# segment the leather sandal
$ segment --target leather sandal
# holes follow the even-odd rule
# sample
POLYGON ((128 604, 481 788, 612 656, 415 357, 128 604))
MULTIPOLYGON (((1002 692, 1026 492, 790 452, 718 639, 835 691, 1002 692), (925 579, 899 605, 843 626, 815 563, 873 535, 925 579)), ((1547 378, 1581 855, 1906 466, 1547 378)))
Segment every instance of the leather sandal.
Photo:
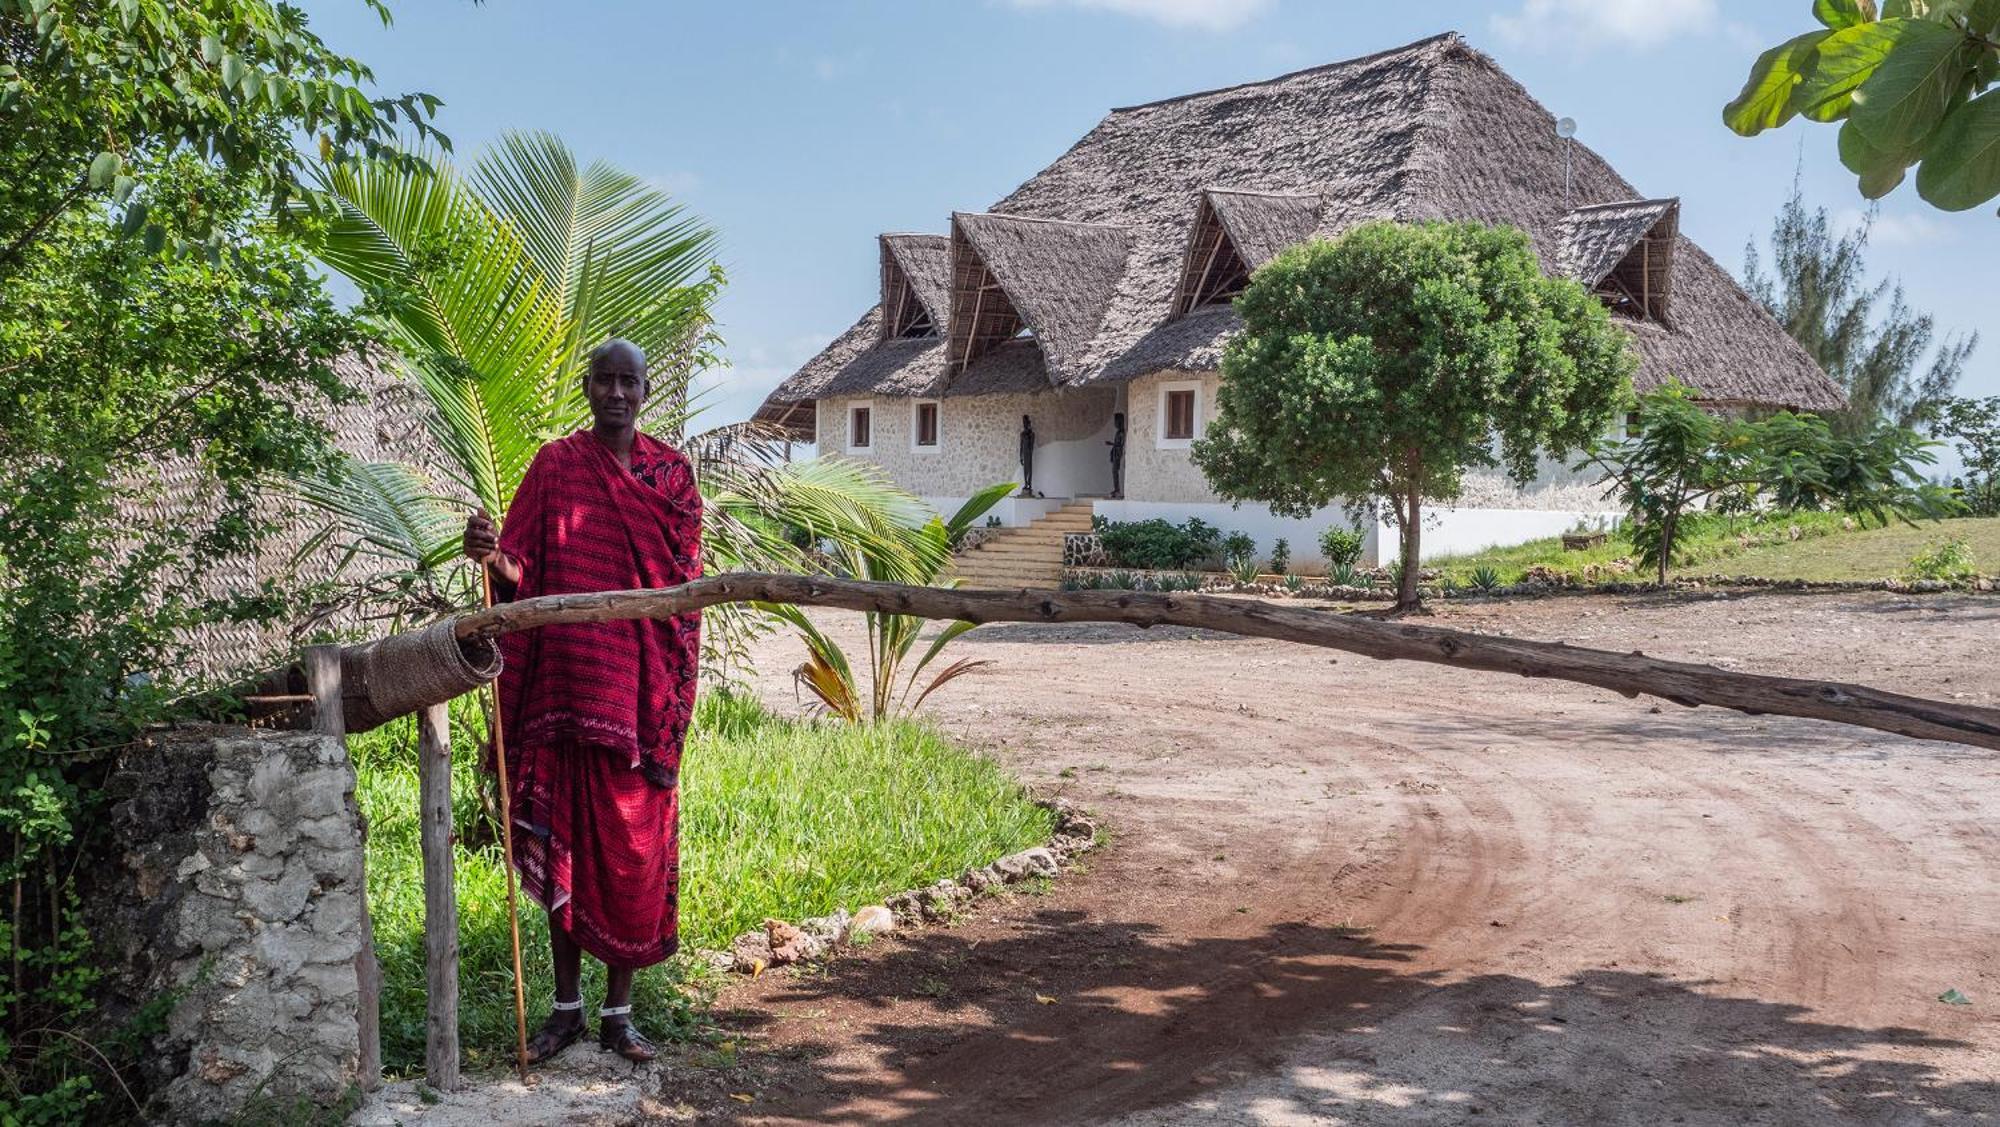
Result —
POLYGON ((602 1049, 614 1052, 626 1060, 636 1063, 648 1063, 656 1058, 658 1050, 630 1021, 631 1006, 607 1007, 600 1010, 599 1044, 602 1049), (603 1020, 620 1017, 624 1020, 603 1020))
POLYGON ((581 1000, 570 1004, 555 1002, 552 1007, 554 1011, 528 1043, 527 1064, 536 1065, 547 1062, 560 1054, 587 1032, 587 1024, 580 1018, 581 1000), (559 1031, 549 1028, 558 1016, 564 1013, 578 1013, 578 1019, 573 1026, 559 1031))

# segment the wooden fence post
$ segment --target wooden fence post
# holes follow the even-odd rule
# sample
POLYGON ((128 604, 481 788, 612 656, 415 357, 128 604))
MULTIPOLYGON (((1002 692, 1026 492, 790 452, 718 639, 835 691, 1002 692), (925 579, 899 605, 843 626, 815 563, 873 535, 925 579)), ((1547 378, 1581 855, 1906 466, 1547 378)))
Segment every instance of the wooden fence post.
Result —
MULTIPOLYGON (((362 941, 355 962, 358 990, 357 1018, 359 1030, 359 1082, 364 1091, 376 1090, 381 1085, 380 1006, 381 975, 373 941, 372 920, 367 904, 365 872, 360 890, 362 941)), ((306 647, 304 656, 308 687, 314 699, 314 731, 344 739, 346 734, 342 688, 341 645, 317 645, 306 647)), ((365 854, 366 826, 364 819, 359 823, 365 854)))
POLYGON ((427 979, 426 1071, 430 1087, 444 1092, 459 1088, 460 1052, 458 1021, 458 924, 454 883, 451 741, 448 704, 435 704, 419 712, 419 771, 420 833, 425 899, 425 944, 427 979))

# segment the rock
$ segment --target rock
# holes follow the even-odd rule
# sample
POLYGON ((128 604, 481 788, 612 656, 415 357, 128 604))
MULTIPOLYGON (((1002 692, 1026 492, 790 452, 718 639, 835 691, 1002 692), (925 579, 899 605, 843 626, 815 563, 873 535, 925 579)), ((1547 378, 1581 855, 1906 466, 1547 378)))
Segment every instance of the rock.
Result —
POLYGON ((1059 871, 1059 866, 1055 858, 1046 847, 1036 847, 999 859, 989 867, 1005 881, 1011 883, 1037 876, 1054 877, 1059 871))
POLYGON ((733 961, 733 969, 743 973, 755 974, 773 963, 773 950, 766 932, 749 932, 737 938, 732 944, 730 950, 733 961))
POLYGON ((764 926, 770 949, 772 965, 785 965, 818 957, 826 951, 827 943, 807 933, 797 926, 775 919, 767 919, 764 926))
POLYGON ((985 868, 968 870, 960 877, 960 882, 974 893, 981 893, 1004 882, 989 867, 985 868))
POLYGON ((850 924, 850 918, 845 909, 838 909, 832 914, 800 921, 798 928, 808 936, 828 946, 838 943, 846 933, 850 924))
POLYGON ((963 903, 970 898, 970 892, 950 879, 941 879, 931 887, 918 891, 917 898, 922 918, 934 922, 947 921, 957 914, 963 903))
POLYGON ((853 916, 849 924, 849 935, 865 933, 874 937, 894 931, 896 924, 894 916, 885 905, 871 905, 859 909, 853 916))

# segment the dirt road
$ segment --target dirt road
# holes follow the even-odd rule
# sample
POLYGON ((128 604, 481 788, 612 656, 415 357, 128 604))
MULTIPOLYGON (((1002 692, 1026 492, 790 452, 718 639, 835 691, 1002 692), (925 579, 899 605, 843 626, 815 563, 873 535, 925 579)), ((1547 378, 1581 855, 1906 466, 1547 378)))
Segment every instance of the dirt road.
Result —
MULTIPOLYGON (((1120 627, 993 626, 973 634, 958 651, 997 663, 933 697, 940 722, 1043 788, 1060 789, 1109 817, 1117 839, 1088 869, 1041 896, 990 905, 962 925, 886 942, 811 979, 770 976, 732 992, 730 1019, 770 1063, 743 1114, 763 1122, 1122 1123, 2000 1123, 2000 756, 1812 723, 1695 710, 1578 687, 1359 658, 1279 643, 1120 627), (1955 987, 1971 1006, 1937 1001, 1955 987)), ((1742 597, 1453 605, 1440 622, 1770 671, 1856 680, 1905 691, 2000 704, 2000 599, 1742 597)), ((797 644, 781 637, 760 645, 766 699, 788 705, 797 644)))

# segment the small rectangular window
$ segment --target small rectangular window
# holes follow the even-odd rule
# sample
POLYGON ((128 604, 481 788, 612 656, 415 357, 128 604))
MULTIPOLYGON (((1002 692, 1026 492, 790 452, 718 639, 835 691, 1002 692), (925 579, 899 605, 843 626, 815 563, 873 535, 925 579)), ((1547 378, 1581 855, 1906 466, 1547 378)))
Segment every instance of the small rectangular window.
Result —
POLYGON ((850 414, 850 427, 849 446, 855 449, 866 449, 872 445, 871 424, 872 409, 868 407, 853 407, 850 414))
POLYGON ((1187 440, 1195 437, 1195 390, 1168 390, 1166 397, 1166 415, 1164 437, 1170 440, 1187 440))
POLYGON ((915 444, 920 447, 934 447, 938 445, 938 403, 920 402, 915 406, 915 444))

